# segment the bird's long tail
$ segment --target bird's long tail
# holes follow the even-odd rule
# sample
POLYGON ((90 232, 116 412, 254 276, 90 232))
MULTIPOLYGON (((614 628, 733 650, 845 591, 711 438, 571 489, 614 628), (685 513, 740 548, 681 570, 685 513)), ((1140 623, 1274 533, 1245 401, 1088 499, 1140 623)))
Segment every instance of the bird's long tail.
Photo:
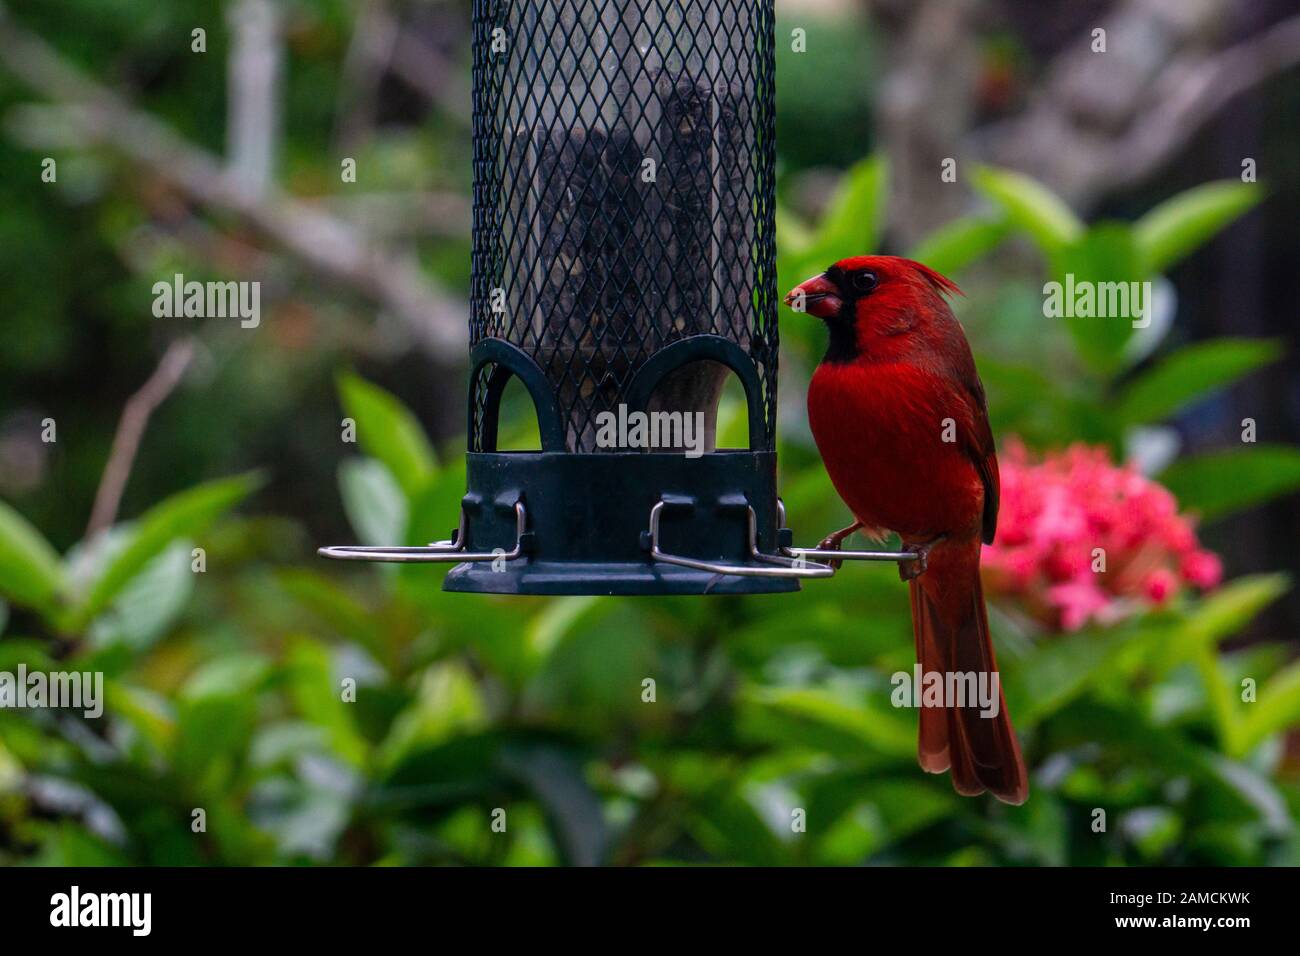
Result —
MULTIPOLYGON (((936 673, 942 676, 944 688, 960 686, 993 689, 992 677, 997 671, 979 574, 979 543, 940 543, 931 551, 928 570, 910 582, 912 614, 918 659, 924 676, 936 673)), ((964 703, 946 696, 942 707, 920 706, 918 758, 923 769, 934 774, 950 769, 955 790, 966 796, 988 791, 1007 804, 1022 804, 1028 797, 1028 780, 1017 739, 1008 714, 999 679, 996 685, 997 713, 989 717, 977 694, 967 693, 964 703)))

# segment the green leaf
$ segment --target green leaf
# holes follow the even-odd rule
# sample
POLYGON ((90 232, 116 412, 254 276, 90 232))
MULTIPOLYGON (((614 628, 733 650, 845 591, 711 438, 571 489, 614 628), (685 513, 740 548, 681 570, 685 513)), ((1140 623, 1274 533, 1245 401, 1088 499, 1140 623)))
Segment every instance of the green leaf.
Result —
POLYGON ((1241 631, 1260 611, 1287 591, 1291 585, 1285 574, 1261 574, 1235 579, 1198 601, 1164 644, 1160 670, 1165 673, 1184 660, 1190 662, 1198 674, 1205 690, 1208 707, 1224 749, 1235 755, 1243 754, 1241 719, 1234 692, 1216 650, 1218 644, 1241 631))
POLYGON ((789 252, 799 254, 803 253, 812 242, 812 231, 797 215, 778 201, 775 210, 775 221, 780 244, 783 252, 789 252))
MULTIPOLYGON (((409 504, 409 516, 404 543, 408 545, 423 545, 435 540, 448 539, 456 528, 460 517, 461 501, 466 487, 465 458, 460 455, 440 469, 435 477, 409 504)), ((429 565, 411 564, 398 567, 401 572, 412 572, 411 576, 422 582, 428 582, 429 565)))
POLYGON ((1180 643, 1186 646, 1208 646, 1216 644, 1240 631, 1263 609, 1289 590, 1290 582, 1286 574, 1252 574, 1229 582, 1200 600, 1181 629, 1180 643))
POLYGON ((1004 691, 1009 711, 1019 727, 1028 728, 1044 720, 1079 696, 1096 680, 1110 675, 1116 655, 1120 653, 1132 636, 1130 630, 1119 628, 1112 630, 1085 631, 1076 634, 1062 635, 1038 644, 1022 659, 1011 658, 1003 662, 1004 691))
POLYGON ((1028 233, 1042 249, 1050 255, 1063 246, 1076 241, 1084 235, 1085 227, 1068 206, 1044 186, 1028 176, 1007 170, 979 166, 973 173, 974 186, 1007 213, 1012 224, 1028 233))
POLYGON ((818 688, 752 687, 742 692, 742 701, 761 711, 765 710, 818 728, 846 741, 854 741, 848 748, 898 756, 911 755, 915 749, 915 731, 909 716, 899 714, 891 708, 871 707, 879 698, 867 697, 860 703, 846 699, 845 695, 818 688))
POLYGON ((352 373, 339 376, 338 387, 345 413, 356 421, 358 442, 366 452, 386 465, 408 497, 418 492, 437 468, 436 457, 417 419, 394 395, 352 373))
POLYGON ((47 613, 53 608, 57 595, 64 589, 65 583, 59 555, 35 527, 7 504, 0 500, 0 593, 14 602, 47 613))
POLYGON ((1222 748, 1231 753, 1236 753, 1234 742, 1238 735, 1238 721, 1232 689, 1225 679, 1224 668, 1212 645, 1206 644, 1197 644, 1190 647, 1190 656, 1203 684, 1209 711, 1214 723, 1222 748))
POLYGON ((861 863, 882 847, 886 841, 881 813, 874 805, 860 801, 823 828, 816 849, 818 864, 833 866, 853 866, 861 863))
POLYGON ((529 652, 538 661, 544 660, 565 636, 577 629, 578 624, 588 624, 609 611, 611 602, 606 598, 598 596, 568 596, 554 599, 532 617, 523 637, 523 641, 529 652))
POLYGON ((202 665, 187 679, 177 695, 177 729, 175 759, 178 771, 188 778, 198 778, 211 786, 220 786, 233 762, 245 755, 255 727, 258 707, 257 695, 272 672, 272 662, 260 654, 245 652, 234 652, 215 657, 202 665))
POLYGON ((371 608, 354 597, 335 580, 319 572, 303 568, 286 568, 278 571, 275 576, 281 587, 331 632, 335 632, 362 645, 379 660, 386 660, 390 654, 384 638, 390 629, 382 618, 371 608))
MULTIPOLYGON (((327 648, 308 638, 300 637, 292 639, 285 666, 290 692, 299 714, 328 733, 333 752, 352 765, 359 766, 367 759, 368 747, 353 721, 353 708, 343 700, 341 683, 334 673, 333 661, 327 648)), ((364 693, 364 689, 358 687, 357 694, 364 693)))
POLYGON ((933 231, 907 253, 908 258, 918 261, 943 274, 951 275, 988 253, 1005 239, 1010 229, 1010 220, 1005 214, 994 218, 975 216, 961 217, 933 231))
POLYGON ((241 697, 254 694, 272 670, 271 662, 260 654, 245 652, 235 652, 214 659, 198 668, 186 681, 179 693, 180 700, 195 701, 210 697, 233 696, 241 697))
POLYGON ((1222 783, 1233 792, 1256 816, 1267 832, 1276 835, 1291 832, 1294 828, 1285 798, 1274 783, 1250 767, 1218 754, 1209 754, 1206 759, 1207 764, 1222 783))
POLYGON ((1120 830, 1145 861, 1156 864, 1178 844, 1184 833, 1182 817, 1166 807, 1138 807, 1121 815, 1120 830))
POLYGON ((369 801, 372 806, 389 812, 432 806, 454 806, 479 794, 498 792, 507 784, 500 759, 503 748, 507 743, 501 730, 494 733, 453 737, 439 745, 410 754, 397 765, 379 773, 369 801))
POLYGON ((1070 823, 1064 805, 1049 788, 1041 788, 1033 795, 1033 799, 1023 806, 1010 809, 1005 816, 988 821, 981 827, 1007 857, 1016 862, 1045 866, 1063 866, 1068 862, 1070 823))
POLYGON ((136 652, 145 650, 161 637, 186 606, 193 590, 195 576, 191 568, 192 543, 182 540, 174 543, 147 564, 128 583, 107 609, 90 623, 88 634, 94 647, 99 648, 122 645, 136 652))
POLYGON ((502 752, 501 765, 507 773, 521 782, 533 793, 544 810, 556 843, 568 864, 579 866, 597 866, 605 860, 609 839, 601 801, 587 781, 581 756, 558 746, 538 744, 507 746, 502 752))
MULTIPOLYGON (((557 613, 544 615, 545 620, 524 628, 525 634, 515 638, 523 644, 520 653, 526 658, 520 669, 527 671, 537 668, 528 681, 521 704, 527 712, 561 711, 579 720, 589 734, 595 734, 639 714, 644 720, 645 708, 640 702, 641 682, 657 665, 672 669, 658 657, 648 621, 625 606, 601 598, 573 597, 556 603, 557 613), (547 645, 553 638, 555 642, 547 653, 547 645)), ((671 695, 671 676, 664 674, 658 682, 658 695, 671 695)))
POLYGON ((196 539, 222 514, 236 505, 261 484, 261 479, 255 473, 209 482, 169 497, 151 509, 129 529, 127 542, 93 582, 84 600, 73 612, 69 624, 71 630, 79 630, 106 608, 141 570, 178 538, 196 539))
POLYGON ((1129 425, 1157 422, 1167 418, 1192 402, 1232 383, 1257 368, 1279 358, 1282 352, 1278 342, 1268 340, 1221 338, 1188 346, 1172 354, 1148 371, 1134 379, 1124 390, 1119 401, 1118 415, 1129 425))
POLYGON ((874 156, 858 162, 845 173, 832 197, 809 250, 809 255, 820 255, 827 260, 822 265, 827 266, 842 258, 876 251, 885 222, 886 192, 888 172, 884 157, 874 156))
POLYGON ((778 284, 782 292, 845 257, 869 253, 877 250, 885 221, 887 166, 882 157, 869 157, 846 171, 827 206, 827 210, 818 226, 811 230, 801 225, 793 214, 783 209, 778 219, 778 284))
POLYGON ((910 778, 897 780, 884 779, 864 785, 861 799, 875 806, 881 819, 886 825, 890 842, 902 839, 937 821, 950 816, 958 809, 960 798, 950 789, 932 786, 931 780, 910 778))
POLYGON ((1223 180, 1197 186, 1175 196, 1154 208, 1135 224, 1137 243, 1147 274, 1160 273, 1184 257, 1262 200, 1266 191, 1258 185, 1231 180, 1223 180))
POLYGON ((39 853, 29 860, 36 865, 63 867, 107 867, 128 865, 129 859, 122 851, 89 832, 76 823, 65 819, 53 824, 44 839, 39 853))
POLYGON ((1244 705, 1245 714, 1237 724, 1236 742, 1238 754, 1248 753, 1270 736, 1293 728, 1300 724, 1300 661, 1296 661, 1279 671, 1257 688, 1256 702, 1244 705))
POLYGON ((1183 508, 1193 511, 1208 522, 1293 492, 1300 487, 1300 448, 1279 444, 1247 445, 1240 450, 1220 451, 1182 459, 1174 463, 1159 476, 1159 480, 1174 494, 1183 508))
MULTIPOLYGON (((1095 226, 1077 239, 1059 246, 1052 255, 1053 272, 1061 288, 1062 321, 1066 324, 1080 357, 1096 372, 1109 376, 1123 365, 1125 350, 1135 330, 1134 323, 1140 317, 1135 303, 1129 300, 1130 284, 1143 279, 1136 266, 1135 241, 1132 230, 1126 223, 1106 222, 1095 226), (1094 297, 1092 316, 1077 315, 1081 303, 1068 303, 1073 289, 1076 300, 1079 290, 1090 290, 1094 297)), ((1147 301, 1148 322, 1152 302, 1147 301)))
POLYGON ((174 758, 175 770, 188 785, 199 790, 219 790, 227 787, 235 763, 246 750, 256 725, 257 701, 253 696, 213 695, 190 700, 185 698, 177 702, 177 729, 174 758))
POLYGON ((408 520, 408 505, 400 487, 387 467, 376 459, 344 459, 339 466, 339 480, 342 502, 350 523, 363 544, 374 546, 395 545, 403 540, 408 520))
POLYGON ((686 825, 692 835, 713 858, 725 863, 770 866, 788 865, 789 861, 784 848, 752 805, 738 793, 711 793, 701 798, 687 819, 686 825))
POLYGON ((7 795, 19 792, 23 782, 22 766, 5 745, 3 737, 0 737, 0 793, 7 795))
POLYGON ((19 664, 25 665, 29 671, 41 670, 46 671, 57 670, 59 666, 55 659, 50 655, 51 647, 43 641, 26 637, 10 636, 0 642, 0 672, 14 672, 19 664))
POLYGON ((175 741, 177 729, 173 708, 167 698, 153 691, 132 686, 116 680, 109 680, 105 686, 106 707, 115 717, 124 721, 162 753, 169 753, 175 741))
POLYGON ((433 664, 422 672, 415 695, 408 706, 394 718, 387 737, 381 745, 378 759, 380 766, 395 767, 412 753, 431 748, 453 737, 487 729, 487 711, 482 695, 473 675, 467 666, 454 659, 433 664))

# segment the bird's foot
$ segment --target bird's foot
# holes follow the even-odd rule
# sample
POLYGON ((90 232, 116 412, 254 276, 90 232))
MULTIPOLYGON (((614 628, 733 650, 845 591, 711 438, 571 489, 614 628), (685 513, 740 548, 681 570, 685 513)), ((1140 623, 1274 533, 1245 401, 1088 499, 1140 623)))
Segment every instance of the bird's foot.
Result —
MULTIPOLYGON (((861 523, 856 523, 850 526, 828 535, 817 545, 817 550, 826 551, 840 551, 843 541, 850 535, 862 527, 861 523)), ((838 571, 842 565, 842 560, 831 559, 824 563, 838 571)))
POLYGON ((928 569, 928 557, 931 549, 946 536, 941 535, 931 540, 923 543, 910 545, 904 544, 904 550, 910 551, 916 554, 916 558, 900 562, 899 567, 900 580, 908 582, 918 577, 928 569))

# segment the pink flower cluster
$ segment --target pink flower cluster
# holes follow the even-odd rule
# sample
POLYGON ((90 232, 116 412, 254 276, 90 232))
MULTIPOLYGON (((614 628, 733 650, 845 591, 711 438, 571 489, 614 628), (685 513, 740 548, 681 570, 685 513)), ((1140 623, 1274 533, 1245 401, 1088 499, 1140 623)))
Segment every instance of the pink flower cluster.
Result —
POLYGON ((1026 608, 1031 615, 1053 629, 1076 630, 1091 622, 1110 623, 1147 606, 1164 604, 1187 584, 1203 590, 1215 587, 1222 579, 1222 565, 1217 555, 1200 547, 1190 520, 1178 514, 1176 500, 1168 490, 1129 467, 1114 466, 1106 449, 1077 444, 1063 451, 1035 459, 1018 439, 1011 439, 1000 454, 1001 502, 996 541, 984 549, 982 561, 986 586, 993 595, 1009 596, 1026 608))

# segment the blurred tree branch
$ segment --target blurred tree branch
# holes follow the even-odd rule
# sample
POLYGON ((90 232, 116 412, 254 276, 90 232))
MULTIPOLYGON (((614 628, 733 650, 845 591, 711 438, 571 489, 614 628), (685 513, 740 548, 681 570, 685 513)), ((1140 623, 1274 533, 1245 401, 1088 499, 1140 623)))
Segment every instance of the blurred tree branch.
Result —
POLYGON ((391 67, 396 75, 437 104, 449 115, 468 125, 471 119, 469 84, 459 68, 434 46, 418 36, 403 31, 398 34, 392 55, 391 67))
POLYGON ((458 362, 465 346, 467 307, 449 296, 419 268, 412 252, 385 247, 356 225, 331 215, 317 206, 286 196, 271 186, 261 193, 251 190, 217 159, 144 111, 133 108, 119 96, 70 65, 44 41, 15 23, 0 3, 0 63, 29 88, 55 103, 86 146, 105 148, 179 189, 188 199, 208 209, 232 215, 321 278, 360 295, 400 318, 431 357, 442 363, 458 362))
POLYGON ((472 209, 468 198, 454 191, 426 191, 413 192, 370 192, 328 197, 319 201, 322 207, 362 226, 374 235, 385 238, 408 238, 438 236, 462 240, 470 234, 472 209))
POLYGON ((1109 193, 1133 185, 1157 173, 1211 120, 1236 97, 1281 72, 1300 64, 1300 15, 1228 46, 1225 26, 1233 21, 1234 0, 1128 0, 1099 25, 1107 31, 1108 52, 1094 55, 1085 37, 1082 43, 1062 54, 1051 68, 1044 90, 1022 117, 978 131, 979 150, 994 161, 1019 168, 1041 180, 1079 208, 1089 208, 1109 193))
POLYGON ((280 10, 268 0, 235 0, 226 13, 232 36, 227 69, 228 100, 227 153, 232 176, 251 193, 262 196, 271 188, 280 131, 280 82, 283 64, 280 10))
POLYGON ((109 455, 96 495, 86 535, 87 540, 111 526, 115 521, 123 494, 142 438, 152 414, 180 383, 194 356, 195 344, 191 336, 171 342, 154 372, 141 388, 129 398, 122 412, 109 455))
POLYGON ((974 117, 973 91, 979 69, 977 19, 981 0, 951 0, 941 3, 922 2, 901 10, 891 3, 876 4, 882 26, 892 37, 883 47, 889 64, 878 99, 878 127, 882 147, 891 160, 890 219, 904 245, 910 246, 922 236, 962 213, 968 199, 960 187, 938 181, 942 160, 961 156, 962 140, 974 117))
POLYGON ((336 114, 335 142, 338 149, 345 153, 355 148, 373 129, 379 88, 384 72, 389 66, 399 30, 397 22, 388 10, 385 0, 361 0, 352 36, 343 61, 340 102, 336 114))
POLYGON ((1085 213, 1113 192, 1147 180, 1167 165, 1191 138, 1239 95, 1300 63, 1300 16, 1234 41, 1232 32, 1245 18, 1241 0, 1120 0, 1095 24, 1106 31, 1106 53, 1092 52, 1090 31, 1080 36, 1048 65, 1043 86, 1018 115, 974 128, 982 24, 991 14, 995 0, 867 0, 888 62, 881 92, 880 138, 895 178, 890 223, 905 246, 957 213, 968 197, 938 181, 940 161, 946 157, 986 161, 1027 172, 1085 213))

